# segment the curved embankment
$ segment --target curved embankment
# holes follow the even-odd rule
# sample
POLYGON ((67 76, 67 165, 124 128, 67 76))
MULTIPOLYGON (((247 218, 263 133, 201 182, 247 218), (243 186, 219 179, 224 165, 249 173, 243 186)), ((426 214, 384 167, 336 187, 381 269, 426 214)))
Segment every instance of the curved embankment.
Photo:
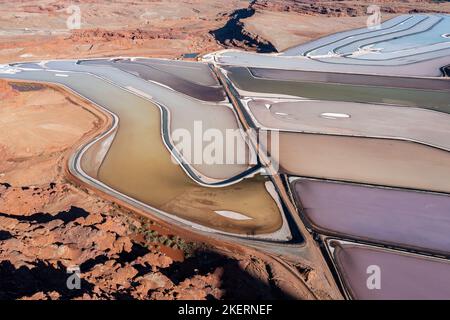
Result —
POLYGON ((449 121, 449 82, 444 79, 411 79, 400 87, 395 86, 393 77, 385 77, 377 78, 365 76, 357 77, 369 83, 354 84, 349 75, 346 79, 348 84, 326 83, 327 74, 314 73, 316 82, 311 82, 304 79, 294 82, 294 71, 266 70, 259 69, 260 76, 268 75, 269 79, 254 76, 247 68, 226 68, 224 73, 236 87, 247 113, 257 127, 264 130, 280 129, 279 140, 279 152, 275 153, 275 159, 280 165, 281 172, 291 175, 340 180, 442 192, 449 192, 450 164, 448 136, 450 132, 449 121), (285 98, 261 98, 269 93, 290 96, 285 98), (385 87, 380 83, 381 79, 386 79, 395 87, 385 87), (279 73, 285 77, 280 82, 272 78, 279 73), (416 89, 421 83, 425 83, 428 89, 416 89))
MULTIPOLYGON (((162 114, 162 135, 164 142, 174 157, 190 177, 200 184, 207 186, 223 186, 230 185, 259 170, 254 154, 248 147, 232 108, 225 100, 225 95, 223 90, 214 78, 207 64, 174 61, 175 70, 166 60, 146 59, 137 58, 132 60, 122 59, 115 59, 109 60, 101 59, 80 61, 76 64, 60 66, 69 70, 93 73, 137 95, 147 99, 158 105, 162 114), (219 162, 207 163, 203 159, 203 154, 208 148, 212 141, 202 137, 207 133, 213 135, 219 134, 219 141, 216 137, 213 143, 228 142, 230 132, 237 145, 232 152, 229 152, 227 143, 223 143, 216 152, 219 162), (221 97, 219 101, 212 102, 207 100, 210 96, 210 91, 217 93, 217 97, 221 97), (180 133, 187 133, 189 138, 185 139, 184 134, 180 136, 180 133), (203 150, 197 150, 200 145, 203 150)), ((55 64, 51 61, 48 65, 55 64)))
POLYGON ((177 92, 205 102, 217 103, 226 101, 226 97, 222 88, 213 77, 210 69, 207 64, 181 61, 170 61, 159 59, 152 59, 134 58, 132 59, 119 58, 115 59, 104 59, 82 60, 78 61, 77 65, 88 66, 110 66, 132 74, 147 81, 157 83, 168 87, 177 92))
POLYGON ((298 57, 286 57, 275 55, 263 55, 255 53, 232 50, 226 50, 203 56, 203 60, 219 65, 267 68, 286 70, 312 71, 360 74, 369 74, 391 76, 424 77, 439 77, 443 76, 442 67, 450 63, 450 49, 443 49, 427 55, 418 55, 412 59, 405 59, 406 63, 398 63, 398 61, 390 60, 388 64, 371 64, 367 62, 363 64, 353 60, 349 61, 345 60, 346 63, 332 63, 333 58, 327 59, 317 60, 302 56, 298 57))
MULTIPOLYGON (((124 112, 123 108, 114 108, 110 103, 109 110, 116 112, 121 124, 109 149, 98 170, 98 175, 93 177, 116 190, 153 207, 191 222, 226 232, 248 235, 270 233, 280 229, 281 223, 279 209, 274 200, 270 198, 265 188, 266 181, 256 178, 246 179, 238 184, 218 189, 208 188, 200 186, 191 181, 180 168, 171 161, 169 153, 162 142, 160 130, 161 124, 161 115, 156 105, 149 106, 147 102, 142 99, 138 99, 133 102, 133 112, 124 112), (242 220, 233 220, 220 215, 217 211, 229 211, 241 214, 246 218, 242 220), (144 139, 130 139, 130 137, 144 137, 144 139), (243 203, 240 199, 246 199, 243 203)), ((89 168, 91 163, 81 159, 81 169, 89 168)), ((104 137, 100 149, 106 145, 111 141, 104 137)))
MULTIPOLYGON (((190 180, 180 168, 171 161, 170 156, 162 141, 160 132, 161 118, 159 110, 154 104, 150 109, 145 101, 140 103, 133 103, 133 108, 136 112, 128 112, 124 113, 116 109, 120 122, 119 128, 109 149, 98 170, 98 176, 92 176, 107 185, 127 195, 162 211, 170 213, 192 222, 227 232, 231 232, 239 234, 252 234, 269 233, 277 230, 281 227, 280 220, 273 215, 280 215, 275 202, 266 193, 264 180, 256 178, 246 179, 237 184, 222 188, 208 188, 200 186, 190 180), (215 213, 224 210, 240 213, 248 218, 244 220, 232 220, 215 213), (146 138, 137 140, 129 138, 136 135, 146 138), (244 204, 238 199, 245 199, 244 204), (141 119, 146 119, 145 124, 141 119)), ((90 169, 91 163, 82 159, 81 168, 85 171, 90 169)), ((101 143, 109 144, 106 136, 101 143)))
MULTIPOLYGON (((310 299, 328 298, 327 294, 317 294, 313 292, 296 269, 277 258, 270 255, 241 244, 235 241, 231 242, 223 238, 219 238, 213 237, 204 233, 193 232, 185 227, 178 224, 169 223, 166 219, 161 219, 157 213, 152 213, 146 208, 134 205, 120 197, 113 196, 104 190, 86 182, 82 177, 74 173, 71 166, 75 160, 77 153, 93 141, 101 137, 109 138, 107 137, 114 135, 116 126, 114 125, 115 117, 104 109, 88 100, 66 87, 57 84, 44 82, 44 84, 62 92, 76 95, 80 99, 85 100, 90 112, 91 112, 101 119, 102 126, 89 134, 84 136, 83 139, 66 151, 64 157, 61 161, 65 164, 64 169, 67 178, 82 188, 89 189, 106 199, 118 204, 122 208, 129 210, 150 219, 171 230, 175 234, 189 240, 208 244, 219 250, 225 250, 252 256, 265 262, 270 270, 270 274, 276 276, 276 280, 270 285, 276 286, 293 299, 310 299)), ((308 284, 314 288, 315 283, 313 282, 308 284)))
MULTIPOLYGON (((223 250, 232 252, 262 260, 270 270, 270 274, 275 276, 276 280, 270 282, 270 286, 276 286, 278 291, 281 289, 288 297, 296 299, 316 299, 320 297, 316 295, 305 285, 304 281, 297 272, 277 259, 253 249, 234 243, 227 242, 222 239, 218 240, 212 237, 201 236, 197 233, 189 231, 176 225, 169 224, 164 220, 159 220, 157 215, 151 215, 147 210, 143 210, 132 206, 128 203, 107 194, 96 188, 90 184, 87 184, 72 173, 69 167, 70 158, 85 145, 113 127, 113 118, 97 106, 80 96, 75 94, 76 98, 86 102, 86 110, 93 114, 100 119, 98 127, 82 137, 83 138, 64 152, 64 156, 60 160, 64 168, 66 177, 81 188, 91 190, 100 195, 104 198, 113 202, 126 209, 136 213, 159 223, 164 227, 168 227, 174 233, 188 240, 205 243, 220 251, 223 250)), ((69 97, 74 93, 61 86, 51 83, 38 82, 44 84, 69 97)), ((13 80, 16 82, 33 83, 29 81, 13 80)))
MULTIPOLYGON (((194 85, 201 88, 198 92, 202 98, 209 89, 217 91, 224 95, 223 91, 213 77, 208 65, 188 62, 173 61, 175 69, 165 60, 133 58, 127 59, 101 59, 79 61, 75 60, 63 61, 49 61, 41 63, 22 63, 13 65, 23 70, 59 72, 55 76, 69 77, 75 74, 90 74, 126 91, 155 103, 160 107, 164 119, 162 129, 162 134, 164 142, 174 157, 190 177, 201 185, 214 186, 225 186, 236 182, 258 170, 256 163, 251 151, 246 145, 244 137, 240 131, 240 127, 230 104, 224 101, 214 103, 209 101, 199 100, 185 91, 194 85), (228 131, 235 135, 236 143, 244 146, 237 149, 231 157, 238 158, 230 163, 228 159, 230 152, 224 149, 221 158, 226 155, 226 159, 218 163, 208 163, 196 160, 197 155, 202 155, 201 151, 193 155, 192 151, 201 145, 204 151, 212 141, 203 138, 203 133, 214 134, 220 133, 221 137, 228 137, 228 131), (191 138, 186 141, 182 139, 181 149, 171 140, 181 132, 189 134, 191 138), (154 73, 155 68, 160 72, 154 73)), ((41 73, 34 73, 51 78, 51 73, 41 73)), ((70 79, 66 79, 65 83, 70 86, 70 79)), ((57 80, 64 83, 63 79, 57 80)))
MULTIPOLYGON (((205 231, 228 233, 256 238, 285 241, 291 238, 281 211, 281 207, 270 181, 261 176, 245 179, 239 183, 219 189, 200 186, 187 177, 183 170, 171 160, 171 155, 161 140, 161 118, 160 109, 154 104, 145 99, 93 76, 79 73, 72 73, 67 77, 62 77, 57 80, 48 72, 34 71, 20 73, 17 77, 55 81, 66 86, 99 106, 108 106, 106 111, 116 113, 120 119, 120 125, 111 146, 101 164, 98 173, 98 181, 95 176, 86 182, 97 183, 99 187, 107 189, 109 193, 119 192, 123 199, 134 203, 153 211, 205 231), (236 219, 233 213, 238 213, 246 219, 236 219)), ((98 170, 91 167, 85 169, 93 174, 98 170)), ((83 169, 83 167, 75 162, 74 169, 83 169)))
POLYGON ((424 17, 418 16, 414 16, 402 15, 388 20, 382 23, 377 30, 371 30, 367 28, 352 29, 350 30, 340 32, 298 45, 288 49, 281 53, 282 56, 301 56, 310 54, 311 52, 321 50, 325 48, 324 52, 327 54, 332 51, 333 47, 348 40, 355 39, 363 39, 369 35, 385 34, 386 32, 390 34, 395 33, 396 30, 406 27, 406 29, 419 22, 424 20, 424 17))
POLYGON ((449 40, 446 36, 450 19, 447 15, 406 15, 394 18, 383 23, 377 28, 369 28, 353 30, 334 34, 285 51, 281 56, 306 56, 312 59, 323 61, 333 64, 345 63, 362 64, 389 64, 394 65, 408 63, 415 60, 426 60, 434 57, 434 53, 448 48, 449 40))
POLYGON ((408 15, 395 18, 382 24, 379 29, 375 28, 369 28, 347 31, 328 36, 299 46, 278 54, 259 55, 255 53, 227 50, 205 55, 203 59, 219 65, 257 67, 291 70, 316 71, 348 73, 369 74, 401 76, 434 77, 444 76, 442 68, 450 63, 450 43, 447 30, 450 19, 449 15, 408 15))
MULTIPOLYGON (((233 74, 228 67, 223 75, 231 86, 237 83, 242 87, 233 90, 245 117, 253 125, 263 130, 281 129, 278 162, 283 173, 290 177, 290 189, 302 220, 324 245, 331 237, 345 239, 349 243, 343 248, 328 249, 330 259, 347 296, 354 299, 383 298, 442 298, 448 296, 448 283, 435 279, 434 274, 441 276, 449 273, 449 260, 429 258, 424 255, 448 255, 448 215, 450 204, 448 196, 450 175, 449 134, 448 82, 444 79, 408 79, 400 88, 384 88, 380 79, 361 75, 357 77, 377 85, 369 89, 362 83, 356 84, 349 74, 345 85, 327 84, 324 80, 329 75, 314 73, 319 83, 296 82, 291 71, 281 71, 289 79, 271 79, 272 86, 259 81, 257 86, 251 76, 239 83, 232 78, 233 74), (368 266, 379 265, 390 270, 386 275, 392 285, 383 286, 382 291, 366 289, 368 266), (362 241, 369 244, 358 254, 348 248, 352 246, 351 241, 362 241), (274 94, 290 88, 293 95, 284 98, 263 94, 271 89, 274 94), (377 185, 437 191, 438 193, 373 186, 377 185), (332 97, 320 98, 324 96, 340 93, 337 98, 353 102, 335 102, 332 97), (381 245, 416 253, 389 252, 381 245), (345 98, 342 92, 357 93, 356 102, 352 96, 345 98), (382 103, 368 103, 372 99, 380 99, 382 103), (421 90, 420 83, 425 83, 428 90, 421 90), (423 277, 419 285, 414 282, 417 277, 423 277), (386 89, 390 96, 379 94, 386 89), (429 99, 422 99, 425 92, 429 99), (425 277, 420 271, 427 270, 425 277), (305 89, 315 87, 317 91, 305 89), (323 90, 327 86, 332 90, 323 90), (324 179, 345 181, 328 181, 324 179)), ((266 73, 273 76, 280 70, 265 69, 266 73)), ((394 82, 394 77, 384 77, 384 79, 394 82)))

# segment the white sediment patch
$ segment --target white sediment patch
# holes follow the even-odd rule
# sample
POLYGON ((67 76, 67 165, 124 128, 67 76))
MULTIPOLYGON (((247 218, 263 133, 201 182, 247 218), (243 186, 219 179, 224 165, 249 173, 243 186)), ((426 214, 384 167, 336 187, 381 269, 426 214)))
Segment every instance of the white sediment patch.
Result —
POLYGON ((44 61, 40 61, 40 62, 36 64, 45 69, 47 67, 46 64, 50 61, 46 60, 42 60, 44 61))
POLYGON ((216 211, 214 212, 224 217, 229 218, 235 220, 245 221, 246 220, 252 220, 253 218, 247 216, 240 213, 235 212, 231 211, 216 211))
POLYGON ((333 58, 337 58, 341 57, 341 55, 333 52, 330 52, 325 55, 313 55, 309 54, 306 56, 312 59, 320 59, 333 58))
POLYGON ((327 113, 322 113, 321 112, 320 117, 327 119, 331 119, 333 120, 337 119, 341 119, 350 118, 351 116, 349 114, 339 113, 325 112, 327 113))

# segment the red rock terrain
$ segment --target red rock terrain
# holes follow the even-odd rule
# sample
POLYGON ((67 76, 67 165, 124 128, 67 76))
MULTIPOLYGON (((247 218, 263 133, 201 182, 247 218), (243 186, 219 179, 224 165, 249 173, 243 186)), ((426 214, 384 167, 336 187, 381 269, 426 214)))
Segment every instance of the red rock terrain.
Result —
MULTIPOLYGON (((169 228, 140 217, 85 188, 71 182, 64 171, 66 161, 73 148, 104 128, 109 121, 84 101, 57 88, 36 84, 11 83, 0 81, 0 236, 0 299, 167 299, 244 298, 253 299, 276 298, 311 298, 301 288, 304 281, 314 289, 318 298, 329 298, 328 294, 315 287, 315 280, 320 270, 312 270, 304 266, 294 266, 303 282, 288 273, 278 263, 252 251, 226 249, 191 240, 184 234, 177 234, 169 228), (66 284, 68 267, 79 266, 81 274, 81 290, 69 290, 66 284)), ((73 1, 31 0, 14 1, 0 0, 0 63, 29 60, 130 55, 180 58, 183 53, 195 52, 204 53, 222 48, 209 32, 226 26, 236 10, 249 8, 249 2, 242 0, 193 0, 181 3, 177 0, 145 1, 106 1, 82 0, 74 2, 81 7, 82 25, 81 30, 66 30, 67 8, 73 1)), ((363 26, 366 20, 365 7, 369 4, 380 4, 385 18, 403 12, 449 12, 450 4, 425 1, 317 1, 257 0, 250 6, 255 13, 239 21, 243 40, 225 39, 226 46, 255 50, 261 45, 272 45, 279 51, 296 44, 333 32, 363 26)))
POLYGON ((196 241, 188 240, 165 227, 123 208, 68 180, 64 169, 67 158, 75 146, 88 139, 107 125, 108 119, 83 100, 56 87, 39 84, 0 81, 0 126, 5 129, 0 137, 0 248, 0 299, 233 299, 240 298, 251 299, 296 298, 309 297, 296 284, 280 266, 251 251, 232 251, 196 241), (81 289, 70 290, 66 284, 72 267, 80 268, 81 289))
POLYGON ((0 0, 0 62, 6 62, 55 58, 73 58, 127 55, 140 56, 179 57, 185 53, 204 53, 221 49, 208 31, 219 27, 226 23, 228 13, 236 9, 249 6, 247 0, 198 0, 184 1, 181 6, 179 0, 143 1, 127 1, 117 0, 107 1, 81 0, 74 2, 70 0, 55 1, 51 0, 26 0, 18 1, 0 0), (76 5, 80 8, 81 20, 81 29, 68 30, 66 22, 72 14, 66 11, 72 5, 76 5))

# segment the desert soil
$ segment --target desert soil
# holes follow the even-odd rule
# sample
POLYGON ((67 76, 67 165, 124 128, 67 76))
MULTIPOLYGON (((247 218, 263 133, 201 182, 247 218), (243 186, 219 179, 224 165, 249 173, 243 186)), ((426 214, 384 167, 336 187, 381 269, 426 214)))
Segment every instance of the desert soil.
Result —
MULTIPOLYGON (((252 251, 231 251, 194 241, 150 220, 142 218, 84 188, 70 182, 64 172, 65 161, 76 145, 102 130, 109 120, 91 108, 84 100, 53 87, 37 84, 10 83, 0 80, 0 257, 0 299, 78 299, 131 298, 146 299, 267 298, 306 297, 280 266, 252 251), (69 290, 66 285, 67 267, 79 266, 82 280, 81 290, 69 290)), ((250 7, 247 0, 193 0, 181 2, 177 0, 145 1, 108 1, 80 0, 75 3, 81 7, 81 30, 67 30, 66 21, 70 14, 65 11, 73 1, 31 0, 14 1, 0 0, 0 63, 48 59, 117 56, 137 56, 179 58, 185 53, 205 53, 222 49, 209 32, 224 26, 236 10, 250 7)), ((241 21, 244 33, 270 43, 279 51, 302 42, 333 32, 365 25, 367 1, 318 1, 258 0, 251 4, 255 14, 241 21)), ((373 1, 369 4, 379 4, 385 16, 407 12, 450 12, 450 3, 431 3, 427 1, 373 1)), ((306 282, 313 283, 317 270, 296 266, 306 282)), ((319 298, 328 298, 325 292, 316 292, 319 298)), ((237 43, 238 48, 255 49, 237 43)))

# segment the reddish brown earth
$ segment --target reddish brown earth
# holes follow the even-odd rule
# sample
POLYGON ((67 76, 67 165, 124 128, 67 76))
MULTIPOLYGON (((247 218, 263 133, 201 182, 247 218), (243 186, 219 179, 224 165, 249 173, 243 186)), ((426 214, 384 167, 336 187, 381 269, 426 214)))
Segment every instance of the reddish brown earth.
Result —
MULTIPOLYGON (((304 282, 314 289, 318 298, 330 298, 314 284, 319 272, 301 265, 291 266, 299 272, 296 277, 274 260, 250 250, 224 248, 190 240, 186 234, 141 217, 96 194, 91 190, 74 183, 65 173, 65 164, 73 148, 103 129, 110 121, 84 101, 57 88, 35 84, 22 84, 0 81, 0 263, 0 299, 114 299, 135 298, 139 299, 272 298, 312 298, 302 288, 304 282), (82 282, 80 291, 66 288, 67 267, 80 266, 82 282)), ((67 7, 74 1, 30 0, 15 1, 0 0, 0 63, 31 60, 129 55, 167 57, 179 57, 184 53, 204 53, 222 49, 209 32, 225 25, 234 10, 249 7, 248 0, 192 0, 181 3, 177 0, 145 1, 110 1, 78 0, 82 15, 82 29, 70 31, 66 29, 67 7)), ((242 21, 244 33, 265 43, 270 42, 279 50, 333 32, 365 25, 365 6, 370 2, 356 1, 271 1, 259 0, 251 6, 257 11, 254 15, 242 21)), ((380 3, 385 14, 424 11, 449 11, 449 3, 433 4, 427 1, 373 1, 369 4, 380 3)), ((244 45, 237 43, 243 49, 249 49, 244 45)))
POLYGON ((176 0, 147 1, 101 0, 80 0, 75 2, 71 0, 26 0, 18 1, 0 0, 0 63, 4 62, 38 60, 53 58, 72 58, 126 55, 139 56, 178 57, 185 53, 204 53, 221 49, 208 31, 222 26, 228 18, 228 13, 237 8, 249 6, 246 0, 193 0, 180 2, 176 0), (81 30, 67 30, 66 20, 71 16, 66 10, 72 4, 79 6, 81 14, 81 30))

